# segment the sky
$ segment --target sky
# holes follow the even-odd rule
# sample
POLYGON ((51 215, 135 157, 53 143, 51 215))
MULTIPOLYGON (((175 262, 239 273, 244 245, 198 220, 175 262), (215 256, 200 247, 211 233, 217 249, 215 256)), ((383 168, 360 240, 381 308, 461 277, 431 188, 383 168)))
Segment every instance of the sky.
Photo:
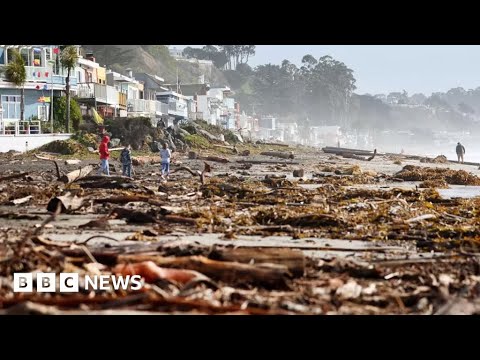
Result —
MULTIPOLYGON (((409 95, 421 92, 428 96, 433 92, 445 92, 452 88, 461 87, 467 89, 473 89, 480 86, 480 46, 476 45, 256 45, 256 56, 249 60, 249 65, 254 66, 268 63, 279 64, 285 59, 300 66, 302 57, 307 54, 311 54, 316 58, 326 55, 331 55, 334 59, 344 62, 354 73, 357 88, 356 93, 361 94, 368 93, 372 95, 382 93, 387 94, 394 91, 407 91, 409 95)), ((188 46, 197 47, 203 47, 199 45, 173 45, 179 49, 188 46)))

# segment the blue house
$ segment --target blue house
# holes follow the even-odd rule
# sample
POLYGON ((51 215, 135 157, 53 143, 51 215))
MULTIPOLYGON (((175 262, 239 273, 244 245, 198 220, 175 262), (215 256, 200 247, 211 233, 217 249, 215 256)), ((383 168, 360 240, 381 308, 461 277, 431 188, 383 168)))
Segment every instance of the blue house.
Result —
MULTIPOLYGON (((12 129, 24 128, 20 122, 20 113, 21 89, 5 79, 5 67, 12 59, 12 50, 15 49, 19 51, 25 62, 26 66, 27 79, 24 85, 24 102, 25 108, 24 117, 24 121, 29 121, 33 120, 46 121, 50 120, 50 100, 55 97, 65 95, 65 82, 67 71, 61 67, 59 59, 60 48, 56 45, 0 45, 0 134, 11 133, 12 129)), ((75 71, 71 71, 70 80, 71 90, 74 95, 77 90, 77 80, 75 76, 75 71)))

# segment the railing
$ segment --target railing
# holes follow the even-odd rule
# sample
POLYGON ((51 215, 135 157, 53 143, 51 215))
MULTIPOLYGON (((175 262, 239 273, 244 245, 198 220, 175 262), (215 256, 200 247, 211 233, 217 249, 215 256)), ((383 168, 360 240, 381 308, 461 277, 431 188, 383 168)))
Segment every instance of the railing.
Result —
POLYGON ((127 111, 133 115, 134 113, 141 114, 160 115, 164 114, 168 114, 168 105, 155 100, 135 99, 129 99, 127 106, 127 111))
MULTIPOLYGON (((26 74, 26 82, 36 82, 59 85, 66 85, 66 70, 60 74, 53 74, 51 67, 42 66, 25 66, 26 74)), ((70 78, 70 86, 77 86, 77 78, 72 70, 70 78)), ((0 70, 5 69, 5 65, 0 65, 0 70)))
POLYGON ((41 125, 40 121, 20 121, 10 122, 0 121, 0 135, 26 135, 41 134, 41 125))
POLYGON ((78 98, 83 99, 94 99, 98 102, 114 105, 118 103, 119 98, 117 94, 119 93, 114 87, 106 85, 94 83, 79 83, 77 89, 78 98))

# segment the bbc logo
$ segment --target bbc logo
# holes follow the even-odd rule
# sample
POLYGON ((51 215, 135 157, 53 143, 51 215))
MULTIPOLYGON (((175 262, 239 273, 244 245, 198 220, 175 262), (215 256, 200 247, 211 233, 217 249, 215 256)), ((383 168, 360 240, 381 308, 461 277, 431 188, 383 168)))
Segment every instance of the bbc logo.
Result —
POLYGON ((101 275, 85 275, 79 280, 79 273, 59 273, 57 284, 57 273, 35 273, 35 277, 33 273, 14 273, 14 292, 18 292, 33 293, 35 283, 36 287, 36 292, 54 292, 58 291, 62 293, 70 293, 79 292, 79 287, 86 291, 93 290, 125 290, 129 289, 134 290, 140 290, 143 286, 142 276, 138 275, 132 275, 120 276, 103 274, 101 275))
MULTIPOLYGON (((59 278, 59 292, 70 293, 79 291, 79 273, 60 273, 59 278)), ((36 273, 36 292, 56 292, 56 273, 36 273)), ((33 273, 14 273, 14 292, 33 292, 33 273)))

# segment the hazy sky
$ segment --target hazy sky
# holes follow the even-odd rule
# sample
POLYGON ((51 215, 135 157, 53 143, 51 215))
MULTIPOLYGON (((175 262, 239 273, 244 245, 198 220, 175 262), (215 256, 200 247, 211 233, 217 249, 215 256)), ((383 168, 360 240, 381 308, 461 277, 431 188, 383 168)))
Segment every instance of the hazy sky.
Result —
MULTIPOLYGON (((468 90, 480 86, 480 46, 476 45, 309 45, 256 45, 256 55, 248 62, 252 66, 268 63, 279 64, 285 58, 299 66, 303 55, 310 54, 317 58, 326 55, 330 55, 335 59, 343 62, 354 71, 354 75, 356 79, 357 93, 366 93, 375 94, 406 90, 410 95, 419 92, 429 95, 433 92, 446 91, 454 87, 463 87, 468 90)), ((178 48, 182 48, 186 45, 174 45, 178 48)))

